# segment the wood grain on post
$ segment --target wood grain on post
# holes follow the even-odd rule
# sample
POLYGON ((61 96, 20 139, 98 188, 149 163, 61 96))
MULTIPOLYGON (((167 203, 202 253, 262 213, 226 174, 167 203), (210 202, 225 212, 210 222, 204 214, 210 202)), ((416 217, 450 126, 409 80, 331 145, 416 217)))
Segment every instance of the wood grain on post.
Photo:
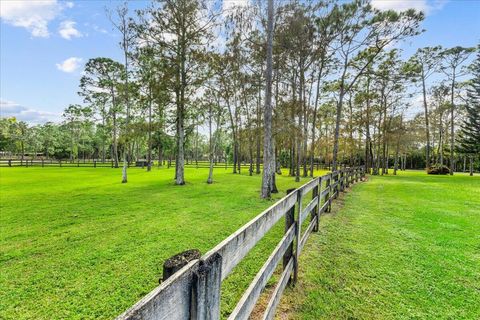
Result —
POLYGON ((214 253, 207 258, 201 260, 193 283, 193 290, 191 315, 191 319, 200 320, 216 320, 220 319, 220 300, 222 275, 222 256, 218 253, 214 253))
POLYGON ((298 189, 297 194, 297 201, 298 211, 296 225, 296 249, 294 255, 294 271, 293 284, 297 283, 298 277, 298 271, 299 265, 298 263, 300 247, 301 233, 301 220, 302 206, 302 202, 303 198, 302 189, 298 189))
MULTIPOLYGON (((294 223, 295 221, 294 215, 295 211, 295 206, 291 206, 293 207, 285 213, 285 226, 284 233, 286 233, 294 223)), ((293 243, 291 243, 287 249, 284 255, 283 260, 283 268, 285 271, 285 269, 290 261, 290 260, 293 255, 293 243)), ((287 190, 287 194, 289 194, 296 190, 293 188, 287 190)))
POLYGON ((166 260, 163 264, 163 272, 162 281, 164 281, 171 277, 174 274, 181 269, 191 261, 195 260, 200 259, 201 255, 200 251, 197 249, 190 249, 177 254, 166 260))

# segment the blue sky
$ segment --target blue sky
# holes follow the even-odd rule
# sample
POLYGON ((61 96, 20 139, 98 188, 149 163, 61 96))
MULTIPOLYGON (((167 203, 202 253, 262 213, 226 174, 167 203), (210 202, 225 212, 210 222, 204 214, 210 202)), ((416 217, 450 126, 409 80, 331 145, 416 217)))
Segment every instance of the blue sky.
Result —
MULTIPOLYGON (((119 38, 113 30, 105 12, 105 7, 114 8, 119 5, 120 1, 63 1, 53 0, 35 1, 1 0, 0 49, 0 95, 2 116, 13 116, 31 123, 40 123, 50 120, 58 120, 63 109, 70 103, 80 103, 81 99, 77 95, 79 81, 84 64, 89 58, 103 56, 121 60, 121 54, 118 44, 119 38)), ((373 5, 381 9, 395 9, 399 10, 410 7, 426 11, 428 16, 422 25, 426 32, 399 46, 409 57, 418 47, 438 45, 449 47, 458 45, 465 46, 475 46, 480 40, 480 0, 411 0, 407 1, 395 0, 372 0, 373 5)), ((129 6, 133 9, 147 6, 149 1, 132 1, 129 6)), ((247 0, 226 0, 232 2, 241 2, 247 0)))

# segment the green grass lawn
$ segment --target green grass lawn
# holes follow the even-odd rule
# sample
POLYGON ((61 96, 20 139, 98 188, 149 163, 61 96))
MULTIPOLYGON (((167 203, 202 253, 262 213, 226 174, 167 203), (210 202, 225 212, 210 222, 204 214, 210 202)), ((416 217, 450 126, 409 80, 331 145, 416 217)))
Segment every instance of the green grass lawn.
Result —
POLYGON ((370 177, 370 182, 356 185, 334 206, 332 213, 322 217, 319 231, 310 238, 300 259, 299 283, 293 288, 287 290, 279 312, 278 318, 306 319, 480 319, 480 177, 471 177, 461 174, 453 176, 428 176, 422 172, 402 172, 397 176, 370 177))
MULTIPOLYGON (((97 168, 36 168, 0 168, 0 319, 111 319, 125 310, 156 286, 161 275, 163 260, 185 249, 198 248, 203 254, 273 203, 259 199, 261 176, 235 175, 223 169, 215 169, 215 183, 209 186, 206 182, 208 169, 186 169, 187 186, 173 186, 173 169, 154 169, 151 173, 137 168, 129 169, 129 184, 121 184, 121 169, 97 168)), ((222 311, 225 316, 230 312, 284 231, 281 221, 224 283, 222 289, 222 311)), ((294 183, 293 178, 282 176, 277 179, 280 192, 276 197, 284 196, 287 188, 300 185, 294 183)))

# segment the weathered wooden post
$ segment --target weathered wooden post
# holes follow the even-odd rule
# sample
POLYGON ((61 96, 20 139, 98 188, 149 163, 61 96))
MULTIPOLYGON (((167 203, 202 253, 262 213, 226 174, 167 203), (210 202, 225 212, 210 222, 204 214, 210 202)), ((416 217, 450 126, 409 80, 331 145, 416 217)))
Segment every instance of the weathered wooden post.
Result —
POLYGON ((96 164, 97 164, 96 160, 94 160, 94 168, 96 168, 96 164))
POLYGON ((222 257, 219 253, 215 253, 205 260, 200 260, 200 264, 193 283, 192 302, 191 319, 200 320, 216 320, 220 319, 220 301, 222 257))
POLYGON ((331 184, 332 176, 331 172, 328 176, 328 180, 326 182, 326 189, 328 189, 328 192, 325 197, 325 201, 328 201, 327 212, 331 212, 331 184))
POLYGON ((344 175, 345 170, 343 167, 340 171, 340 178, 339 182, 340 186, 340 191, 344 192, 344 180, 345 176, 344 175))
POLYGON ((316 196, 317 198, 316 206, 312 209, 311 214, 311 221, 317 217, 316 223, 315 224, 312 230, 314 232, 318 232, 319 218, 320 199, 320 186, 321 178, 315 178, 317 179, 317 183, 312 192, 312 201, 316 196))
POLYGON ((44 167, 44 159, 42 157, 42 167, 44 167))
POLYGON ((300 249, 301 231, 301 227, 300 218, 302 211, 302 204, 303 196, 302 189, 298 189, 297 194, 297 207, 298 205, 296 224, 296 248, 294 256, 294 276, 293 281, 294 285, 297 282, 298 278, 298 262, 300 249))
POLYGON ((11 161, 11 159, 9 159, 8 162, 9 167, 11 167, 12 166, 11 161))
POLYGON ((192 249, 185 251, 175 255, 165 261, 163 265, 163 273, 162 278, 160 282, 166 280, 186 265, 191 261, 198 259, 200 259, 201 255, 200 251, 197 249, 192 249))
MULTIPOLYGON (((295 210, 295 206, 292 207, 292 208, 285 213, 285 228, 284 233, 286 233, 295 222, 295 218, 294 216, 295 210)), ((288 263, 293 255, 293 241, 288 247, 283 257, 283 267, 284 271, 286 267, 288 263)), ((295 187, 287 190, 287 194, 289 194, 294 191, 295 191, 295 187)))
POLYGON ((334 181, 334 186, 335 184, 334 191, 334 199, 337 199, 338 197, 338 191, 339 177, 339 173, 340 172, 336 171, 333 179, 334 181))

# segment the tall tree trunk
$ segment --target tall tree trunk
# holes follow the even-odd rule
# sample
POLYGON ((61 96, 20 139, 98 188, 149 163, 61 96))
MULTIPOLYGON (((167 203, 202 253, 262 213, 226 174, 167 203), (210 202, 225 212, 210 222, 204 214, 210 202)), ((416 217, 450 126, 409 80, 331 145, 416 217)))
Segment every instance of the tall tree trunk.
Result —
POLYGON ((117 168, 119 167, 118 146, 117 135, 117 123, 116 112, 114 111, 112 115, 113 121, 113 151, 114 167, 117 168))
POLYGON ((455 143, 454 134, 454 109, 455 107, 454 102, 454 98, 455 76, 455 67, 453 70, 453 74, 451 88, 450 115, 451 119, 450 126, 450 175, 454 175, 454 141, 455 143))
POLYGON ((207 180, 207 184, 212 184, 213 182, 213 168, 214 152, 212 140, 212 107, 209 103, 209 117, 208 121, 209 125, 209 174, 207 180))
POLYGON ((272 73, 273 51, 272 53, 273 45, 273 21, 274 17, 273 0, 268 0, 268 10, 267 33, 267 46, 266 79, 265 107, 264 114, 264 135, 263 170, 261 196, 263 198, 270 198, 271 194, 272 178, 275 173, 272 167, 273 148, 272 133, 272 73))
POLYGON ((256 124, 256 174, 260 174, 261 172, 260 167, 261 157, 260 152, 261 154, 261 129, 260 125, 261 119, 261 87, 259 84, 258 97, 257 109, 256 124))
POLYGON ((426 140, 426 167, 429 168, 430 166, 430 137, 429 120, 428 107, 427 103, 426 90, 425 77, 422 69, 422 85, 423 103, 424 107, 425 119, 426 140))
POLYGON ((370 81, 370 77, 368 77, 367 82, 367 93, 366 108, 365 127, 366 131, 365 148, 365 167, 368 174, 372 173, 371 172, 372 162, 371 164, 372 158, 371 140, 370 133, 370 81))
POLYGON ((344 68, 343 73, 341 77, 340 86, 339 98, 336 109, 335 129, 334 136, 334 142, 332 160, 332 171, 337 171, 337 162, 339 147, 339 142, 340 126, 342 110, 343 106, 343 102, 345 94, 345 80, 347 69, 347 63, 348 59, 346 56, 344 63, 344 68))
POLYGON ((152 101, 151 92, 151 88, 149 85, 149 106, 148 113, 149 111, 148 126, 148 145, 147 164, 147 171, 151 171, 152 159, 152 101))
POLYGON ((473 156, 468 157, 470 158, 470 162, 469 171, 470 172, 469 175, 472 176, 473 176, 473 156))

